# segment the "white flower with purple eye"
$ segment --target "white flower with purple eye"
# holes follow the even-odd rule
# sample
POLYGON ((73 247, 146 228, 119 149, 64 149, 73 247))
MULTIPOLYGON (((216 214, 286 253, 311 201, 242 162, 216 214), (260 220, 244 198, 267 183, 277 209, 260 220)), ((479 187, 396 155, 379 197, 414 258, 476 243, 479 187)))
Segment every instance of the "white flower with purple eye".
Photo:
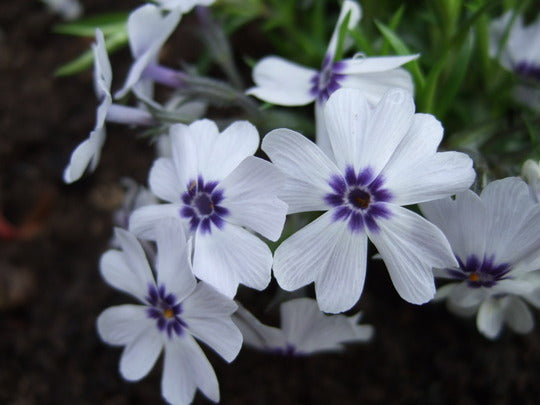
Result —
POLYGON ((507 178, 489 183, 479 196, 469 190, 457 195, 455 201, 449 198, 420 204, 421 209, 425 216, 442 230, 449 241, 458 262, 458 266, 447 266, 436 270, 436 276, 455 281, 440 288, 437 293, 437 299, 447 299, 451 309, 459 313, 473 313, 477 312, 477 327, 486 337, 495 338, 500 333, 504 320, 515 330, 521 333, 529 332, 533 325, 532 315, 521 298, 535 305, 540 304, 540 273, 534 271, 540 269, 540 205, 531 199, 527 185, 520 178, 507 178))
POLYGON ((523 18, 521 15, 516 17, 513 22, 513 11, 508 11, 498 19, 494 20, 490 26, 490 37, 489 50, 490 56, 494 58, 498 57, 502 66, 511 71, 521 76, 535 80, 540 82, 540 16, 536 21, 525 27, 523 23, 523 18), (499 57, 499 50, 505 37, 507 28, 512 23, 504 47, 500 52, 499 57))
POLYGON ((270 56, 263 58, 253 69, 253 80, 256 86, 248 90, 247 93, 267 102, 285 106, 300 106, 316 101, 317 143, 325 152, 330 153, 328 137, 321 118, 321 110, 322 106, 334 91, 340 88, 357 88, 362 90, 365 96, 373 104, 377 102, 389 88, 396 87, 402 88, 412 93, 413 89, 413 84, 409 73, 400 66, 419 57, 415 55, 388 57, 363 57, 334 61, 340 28, 346 16, 350 15, 348 22, 349 29, 356 26, 361 16, 360 6, 354 1, 346 0, 343 4, 340 14, 320 70, 305 67, 276 56, 270 56))
POLYGON ((182 14, 181 9, 175 9, 164 16, 160 8, 152 4, 146 4, 133 11, 128 18, 127 27, 130 47, 132 55, 135 59, 131 67, 123 87, 115 93, 115 98, 123 98, 131 89, 139 98, 153 100, 153 80, 145 76, 145 71, 155 65, 156 65, 161 48, 168 38, 179 24, 182 14))
POLYGON ((154 238, 155 221, 161 218, 181 218, 193 239, 193 271, 196 276, 229 297, 234 297, 239 283, 260 290, 267 286, 271 277, 272 254, 268 246, 250 231, 254 231, 273 241, 278 239, 282 231, 288 206, 277 197, 285 177, 270 162, 252 156, 258 148, 259 136, 255 127, 248 122, 240 121, 234 123, 220 133, 215 123, 208 120, 199 120, 188 126, 181 124, 171 126, 170 133, 173 158, 157 158, 150 172, 149 182, 152 192, 168 204, 143 207, 134 212, 130 220, 130 229, 143 238, 150 239, 154 238))
POLYGON ((336 315, 329 316, 322 313, 319 309, 315 300, 308 298, 299 298, 282 303, 280 307, 281 323, 281 329, 264 325, 259 321, 248 311, 240 305, 237 311, 233 316, 233 320, 244 336, 244 343, 260 350, 287 355, 296 355, 300 356, 323 352, 335 352, 342 351, 345 343, 367 342, 373 337, 373 327, 369 325, 359 325, 360 313, 352 316, 336 315))
POLYGON ((134 236, 118 228, 116 234, 123 251, 109 250, 101 259, 101 274, 110 285, 135 297, 143 305, 122 305, 109 308, 102 312, 97 321, 98 332, 103 341, 112 345, 125 346, 120 362, 120 372, 125 379, 132 381, 140 380, 150 371, 160 354, 164 349, 164 366, 161 387, 163 397, 172 404, 186 404, 192 401, 197 387, 212 401, 219 402, 219 390, 217 378, 205 355, 196 342, 194 337, 208 345, 229 363, 237 356, 242 344, 242 335, 230 318, 237 307, 235 303, 203 283, 197 284, 190 270, 189 254, 182 226, 178 221, 164 221, 157 224, 156 236, 158 249, 156 282, 143 250, 134 236))
POLYGON ((526 180, 529 185, 531 196, 535 202, 540 202, 540 162, 528 159, 523 165, 522 170, 521 176, 526 180))
POLYGON ((397 89, 388 92, 373 109, 361 90, 341 89, 334 93, 324 107, 324 118, 334 153, 329 157, 301 134, 285 129, 274 130, 263 139, 262 147, 274 164, 288 176, 281 198, 289 204, 289 213, 312 211, 326 211, 323 215, 290 237, 276 249, 274 259, 274 274, 281 287, 290 292, 314 281, 319 307, 326 312, 342 312, 352 307, 360 297, 364 286, 368 236, 378 249, 388 269, 394 285, 401 297, 412 303, 424 303, 433 297, 435 290, 432 267, 458 265, 448 243, 440 230, 420 216, 401 207, 450 195, 468 188, 475 178, 471 160, 466 154, 455 152, 436 153, 443 134, 442 126, 432 115, 414 114, 414 103, 409 92, 397 89))

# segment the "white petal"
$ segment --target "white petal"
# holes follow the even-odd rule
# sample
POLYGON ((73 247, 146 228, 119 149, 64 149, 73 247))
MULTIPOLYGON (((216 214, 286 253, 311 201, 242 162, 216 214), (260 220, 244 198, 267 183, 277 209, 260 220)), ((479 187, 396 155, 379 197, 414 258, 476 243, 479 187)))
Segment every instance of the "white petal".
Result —
POLYGON ((285 177, 274 165, 260 158, 249 156, 240 163, 219 185, 225 190, 224 200, 222 206, 230 210, 226 220, 248 227, 273 241, 277 240, 281 234, 287 212, 287 204, 277 198, 277 194, 281 191, 285 177))
POLYGON ((343 172, 347 166, 353 165, 357 170, 362 169, 366 166, 358 167, 359 164, 366 164, 357 160, 361 155, 360 148, 364 147, 363 138, 367 136, 370 117, 372 113, 372 109, 363 94, 359 90, 343 89, 335 92, 325 104, 322 111, 325 124, 326 131, 329 138, 334 156, 338 166, 343 172))
POLYGON ((422 212, 429 221, 433 223, 442 230, 450 243, 454 252, 461 260, 466 261, 470 255, 475 255, 478 259, 482 259, 484 255, 487 237, 487 223, 488 221, 485 204, 474 192, 468 190, 457 195, 455 200, 449 198, 423 203, 419 205, 422 212))
POLYGON ((132 232, 142 239, 148 239, 152 240, 155 239, 155 228, 158 221, 162 219, 176 219, 180 217, 180 204, 159 204, 157 205, 152 205, 141 207, 134 211, 130 217, 129 226, 130 231, 132 232))
POLYGON ((329 43, 326 54, 333 58, 335 54, 340 30, 344 20, 348 14, 349 16, 350 14, 347 27, 350 30, 354 28, 358 23, 362 15, 362 11, 360 5, 355 1, 349 0, 345 0, 342 5, 338 19, 329 43))
POLYGON ((302 135, 294 131, 286 129, 277 129, 267 134, 263 139, 262 148, 276 166, 289 177, 281 197, 289 206, 289 213, 297 212, 304 207, 314 207, 320 210, 327 209, 328 205, 324 201, 324 196, 332 190, 329 184, 330 179, 339 172, 335 165, 317 146, 302 135), (309 191, 310 186, 312 190, 307 195, 303 196, 303 191, 309 191), (300 188, 295 190, 296 185, 300 188))
POLYGON ((372 111, 361 91, 356 89, 340 89, 333 94, 325 105, 324 113, 326 118, 326 124, 338 167, 343 169, 348 165, 352 165, 358 170, 371 167, 374 177, 378 175, 384 167, 410 128, 414 111, 414 103, 411 95, 402 90, 397 89, 389 90, 372 111))
POLYGON ((283 303, 280 308, 281 314, 281 322, 283 330, 289 343, 293 345, 298 352, 305 353, 309 353, 325 351, 338 351, 343 349, 342 343, 354 341, 359 339, 356 327, 349 318, 341 315, 331 316, 324 315, 318 308, 316 301, 308 298, 300 298, 283 303))
POLYGON ((159 52, 164 43, 179 23, 181 16, 181 10, 174 10, 163 17, 161 11, 156 5, 147 4, 140 7, 130 14, 127 25, 130 47, 135 60, 129 72, 123 88, 116 92, 115 97, 120 98, 124 96, 139 80, 142 74, 148 65, 156 60, 159 52))
POLYGON ((104 37, 102 31, 98 28, 96 28, 95 37, 96 35, 96 43, 92 46, 94 57, 94 76, 96 91, 98 98, 106 97, 110 98, 110 87, 112 80, 112 71, 106 48, 104 37))
POLYGON ((221 294, 203 282, 200 282, 193 294, 186 299, 183 303, 183 316, 186 322, 188 329, 193 336, 205 343, 214 350, 228 362, 231 362, 238 354, 242 345, 242 335, 240 331, 231 319, 231 315, 237 308, 236 304, 230 299, 221 294))
POLYGON ((287 343, 284 334, 279 328, 271 327, 263 324, 252 314, 243 307, 244 306, 239 305, 237 310, 233 316, 232 319, 243 335, 243 343, 259 349, 274 349, 279 348, 286 349, 287 343))
POLYGON ((322 311, 333 313, 343 312, 351 308, 358 300, 362 293, 365 279, 367 255, 367 235, 364 233, 353 233, 345 231, 341 233, 339 241, 337 242, 325 267, 318 274, 315 280, 315 286, 317 302, 322 311))
MULTIPOLYGON (((253 155, 256 151, 259 145, 259 137, 257 129, 250 123, 246 121, 237 121, 233 123, 217 136, 212 144, 207 147, 197 143, 200 153, 199 167, 200 173, 209 179, 216 180, 225 178, 231 172, 246 158, 253 155)), ((200 139, 200 131, 196 131, 197 141, 200 139)))
POLYGON ((377 221, 380 230, 374 232, 368 229, 368 234, 380 253, 388 269, 395 288, 403 299, 414 304, 422 304, 433 298, 435 289, 432 267, 444 268, 456 266, 457 264, 448 242, 440 230, 422 217, 402 207, 392 206, 390 219, 382 219, 377 221))
POLYGON ((189 261, 190 253, 187 243, 186 236, 183 226, 179 219, 173 220, 165 219, 157 222, 156 227, 156 238, 158 254, 157 259, 158 285, 162 284, 166 286, 167 291, 173 293, 178 301, 182 301, 196 288, 196 281, 191 269, 191 265, 189 261))
MULTIPOLYGON (((189 126, 182 124, 175 124, 170 127, 169 132, 173 161, 176 168, 178 179, 180 183, 183 187, 187 188, 190 182, 197 179, 200 173, 198 163, 198 158, 197 137, 200 137, 199 142, 210 137, 214 138, 218 132, 217 127, 215 127, 215 135, 213 130, 211 134, 206 131, 202 131, 198 134, 189 126)), ((212 142, 209 139, 208 143, 212 142)))
POLYGON ((196 235, 193 262, 193 271, 198 278, 210 284, 217 290, 230 298, 234 297, 239 283, 258 290, 262 290, 267 287, 271 277, 272 254, 267 245, 258 238, 246 230, 234 225, 227 223, 223 229, 212 228, 212 233, 203 235, 198 231, 196 235))
POLYGON ((100 338, 105 342, 112 345, 125 345, 131 342, 144 330, 152 326, 155 322, 148 317, 146 313, 146 306, 138 305, 122 305, 108 308, 101 313, 97 320, 97 328, 100 338))
POLYGON ((502 326, 504 314, 504 309, 502 306, 501 301, 495 298, 489 298, 480 305, 477 317, 477 327, 480 332, 490 339, 495 339, 500 333, 502 326))
POLYGON ((161 199, 173 203, 179 201, 185 185, 180 182, 172 159, 164 158, 158 158, 153 164, 149 176, 149 184, 153 193, 161 199))
POLYGON ((207 358, 198 345, 191 336, 188 335, 179 339, 168 341, 165 346, 164 366, 161 384, 162 394, 167 401, 173 404, 188 404, 192 402, 197 387, 211 400, 215 402, 219 402, 219 387, 216 375, 207 358))
POLYGON ((483 288, 470 288, 465 281, 460 283, 456 284, 450 293, 449 298, 450 301, 454 306, 463 308, 468 307, 466 308, 478 306, 490 293, 487 289, 483 288))
POLYGON ((389 71, 399 67, 404 64, 416 59, 421 55, 416 54, 414 55, 391 56, 367 57, 343 60, 344 68, 339 72, 345 74, 359 74, 380 72, 391 73, 389 71))
POLYGON ((341 83, 342 87, 357 89, 361 90, 363 95, 367 98, 368 102, 373 105, 377 104, 389 89, 398 88, 411 94, 414 92, 414 84, 410 73, 406 70, 402 68, 398 68, 393 70, 382 72, 355 74, 346 75, 341 83))
POLYGON ((126 346, 122 354, 120 362, 120 371, 123 377, 129 381, 136 381, 147 375, 155 363, 163 347, 163 341, 159 331, 156 326, 149 326, 144 330, 131 342, 126 346))
POLYGON ((123 252, 111 250, 105 253, 102 257, 100 263, 100 270, 103 277, 109 284, 118 289, 133 295, 140 300, 144 301, 150 285, 156 285, 153 276, 144 252, 140 244, 137 240, 134 235, 120 228, 115 228, 115 237, 122 248, 123 252))
POLYGON ((204 282, 199 282, 196 288, 190 296, 182 303, 183 309, 183 315, 187 318, 195 317, 207 318, 230 317, 237 309, 236 303, 229 298, 225 296, 209 285, 204 282))
POLYGON ((531 312, 525 303, 520 299, 516 297, 511 296, 507 297, 508 303, 505 313, 505 320, 509 327, 515 331, 515 332, 524 334, 531 332, 534 326, 534 320, 531 312))
POLYGON ((495 256, 496 261, 511 263, 527 256, 540 247, 540 232, 538 232, 537 225, 540 221, 540 210, 531 199, 527 185, 524 181, 516 177, 511 177, 489 183, 481 193, 481 197, 487 208, 489 221, 487 232, 490 239, 489 248, 486 254, 495 256))
POLYGON ((318 275, 326 266, 336 245, 341 238, 341 234, 345 232, 346 222, 333 222, 333 212, 327 212, 314 221, 298 231, 282 243, 275 251, 273 268, 274 274, 281 288, 291 292, 316 280, 318 275))
POLYGON ((310 81, 318 72, 313 69, 304 67, 276 56, 270 56, 264 58, 257 63, 253 70, 253 80, 257 86, 248 89, 246 93, 254 96, 264 101, 279 105, 288 106, 298 106, 307 104, 315 100, 315 96, 311 92, 312 85, 310 81))
POLYGON ((63 178, 66 183, 71 183, 79 179, 87 168, 91 171, 93 171, 99 161, 101 153, 101 149, 105 140, 105 132, 104 128, 100 128, 91 132, 88 138, 76 147, 71 156, 70 161, 64 172, 63 178))
POLYGON ((323 106, 319 102, 315 102, 315 112, 316 134, 316 144, 330 159, 334 159, 334 154, 332 150, 332 147, 326 126, 324 114, 323 110, 323 106))
POLYGON ((411 126, 381 174, 386 179, 385 186, 392 191, 394 197, 391 202, 400 205, 405 205, 442 198, 465 190, 471 185, 475 177, 475 173, 472 167, 472 160, 466 154, 455 152, 436 153, 436 149, 442 138, 443 132, 442 126, 433 116, 425 114, 414 114, 411 126))

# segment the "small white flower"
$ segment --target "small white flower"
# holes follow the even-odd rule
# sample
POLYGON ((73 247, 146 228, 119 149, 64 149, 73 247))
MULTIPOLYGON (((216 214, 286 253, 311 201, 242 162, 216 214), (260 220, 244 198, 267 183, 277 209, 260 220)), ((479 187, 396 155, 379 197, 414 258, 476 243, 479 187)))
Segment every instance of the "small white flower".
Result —
POLYGON ((234 123, 220 133, 215 123, 209 120, 200 120, 189 125, 177 124, 170 127, 170 134, 173 158, 157 158, 150 172, 149 183, 153 194, 170 203, 144 207, 134 212, 130 220, 130 229, 143 238, 152 239, 155 221, 161 218, 181 218, 193 239, 193 271, 195 275, 229 297, 234 297, 239 283, 261 290, 267 286, 271 276, 272 254, 267 245, 244 227, 256 232, 273 241, 278 239, 282 231, 287 210, 286 204, 276 197, 283 184, 283 174, 269 162, 252 156, 258 148, 259 136, 255 127, 248 122, 240 121, 234 123))
POLYGON ((489 53, 492 58, 496 58, 500 49, 501 43, 505 38, 505 33, 511 23, 512 25, 509 30, 507 40, 500 54, 500 62, 503 67, 522 76, 540 80, 540 16, 536 21, 525 27, 523 23, 523 18, 520 14, 512 23, 513 11, 509 11, 494 21, 490 24, 490 34, 489 53))
POLYGON ((345 0, 320 70, 302 66, 276 56, 270 56, 263 58, 253 69, 253 81, 257 85, 246 92, 260 99, 274 104, 286 106, 300 106, 316 101, 317 143, 325 152, 329 152, 329 146, 328 136, 321 115, 322 106, 334 91, 342 87, 361 89, 370 103, 377 103, 383 95, 389 88, 396 87, 402 88, 412 93, 413 89, 413 84, 409 73, 400 66, 418 57, 418 55, 399 56, 363 57, 334 61, 340 27, 349 13, 348 29, 356 26, 361 16, 360 6, 355 1, 345 0))
POLYGON ((100 159, 102 148, 106 138, 105 121, 134 125, 148 125, 154 122, 152 116, 148 111, 123 105, 113 104, 110 90, 112 79, 111 65, 108 57, 103 34, 100 29, 96 29, 96 43, 92 45, 94 56, 94 86, 96 95, 100 103, 96 111, 96 123, 88 138, 76 147, 71 156, 70 161, 63 174, 65 183, 71 183, 81 178, 85 170, 94 171, 100 159))
POLYGON ((64 172, 64 182, 71 183, 79 179, 87 168, 91 171, 95 170, 100 158, 101 153, 101 149, 105 140, 105 120, 109 109, 112 103, 112 98, 110 92, 112 77, 111 65, 107 53, 103 34, 100 29, 96 29, 96 43, 92 45, 94 56, 94 86, 97 97, 100 102, 96 115, 96 123, 94 129, 86 140, 81 143, 73 152, 69 163, 64 172))
POLYGON ((530 190, 532 198, 537 202, 540 202, 540 163, 529 159, 523 164, 521 176, 526 180, 529 185, 530 190))
POLYGON ((521 297, 536 305, 540 302, 540 273, 531 271, 540 270, 540 206, 532 200, 526 184, 520 178, 508 178, 489 183, 479 196, 469 190, 457 195, 455 201, 449 198, 420 204, 421 209, 427 218, 441 229, 449 241, 458 262, 458 266, 447 266, 437 270, 437 276, 451 279, 457 281, 441 287, 437 293, 437 299, 448 299, 450 309, 460 313, 475 313, 478 309, 477 322, 478 329, 487 337, 494 338, 500 333, 503 321, 518 332, 524 333, 532 328, 532 317, 521 297))
POLYGON ((115 93, 115 98, 123 98, 131 89, 139 98, 146 99, 153 99, 153 80, 143 77, 143 74, 149 66, 156 64, 161 48, 168 38, 179 24, 182 14, 181 9, 175 9, 164 16, 160 8, 152 4, 147 4, 138 8, 131 13, 128 19, 127 27, 130 47, 132 55, 135 59, 131 67, 123 87, 115 93))
POLYGON ((436 153, 437 148, 442 138, 443 130, 439 122, 431 115, 414 114, 414 103, 411 94, 398 88, 388 92, 373 109, 361 90, 353 89, 340 89, 334 93, 324 107, 324 116, 333 152, 331 158, 301 134, 285 129, 274 130, 263 139, 262 147, 274 164, 288 176, 282 197, 289 206, 289 213, 312 211, 326 211, 323 215, 284 241, 274 253, 274 274, 281 287, 290 292, 314 281, 319 307, 326 312, 342 312, 352 307, 360 297, 364 285, 368 236, 377 248, 388 269, 394 285, 401 297, 412 303, 424 303, 433 297, 435 289, 431 267, 451 266, 457 263, 442 232, 419 215, 401 207, 450 195, 468 188, 475 178, 471 159, 463 153, 453 152, 436 153))
POLYGON ((209 6, 213 4, 216 0, 156 0, 156 3, 162 8, 166 10, 171 10, 180 9, 183 14, 187 13, 197 6, 209 6))
POLYGON ((282 303, 280 307, 281 321, 281 329, 264 325, 259 321, 248 311, 240 305, 237 311, 233 316, 233 320, 244 336, 244 343, 256 348, 271 352, 289 355, 307 355, 322 352, 334 352, 343 350, 343 343, 367 342, 373 337, 373 327, 369 325, 358 325, 361 313, 352 316, 336 315, 329 316, 322 313, 319 309, 315 300, 307 298, 299 298, 282 303))
POLYGON ((102 312, 97 321, 98 334, 107 343, 125 347, 120 360, 120 372, 125 379, 135 381, 144 377, 152 368, 162 350, 164 350, 164 366, 162 380, 162 394, 167 401, 173 404, 186 404, 192 402, 197 387, 212 401, 219 402, 219 391, 218 382, 212 367, 193 337, 208 345, 229 363, 237 356, 242 344, 242 335, 230 318, 236 308, 236 304, 203 283, 197 284, 189 268, 188 251, 183 230, 180 224, 169 221, 157 224, 157 283, 141 247, 135 237, 128 232, 117 229, 117 237, 122 247, 122 251, 111 250, 105 253, 101 260, 101 274, 110 285, 134 296, 143 305, 122 305, 109 308, 102 312))

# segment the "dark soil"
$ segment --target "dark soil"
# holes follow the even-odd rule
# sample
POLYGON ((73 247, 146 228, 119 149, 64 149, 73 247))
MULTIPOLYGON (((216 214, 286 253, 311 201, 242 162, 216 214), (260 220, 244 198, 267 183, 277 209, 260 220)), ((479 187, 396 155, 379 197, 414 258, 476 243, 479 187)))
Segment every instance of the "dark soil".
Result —
MULTIPOLYGON (((97 265, 101 253, 106 250, 111 233, 111 214, 121 201, 122 193, 117 180, 127 175, 145 184, 153 150, 144 141, 136 140, 129 129, 111 126, 100 166, 94 174, 71 186, 62 184, 61 175, 72 150, 87 134, 94 124, 96 102, 93 93, 91 72, 56 80, 52 75, 54 69, 88 47, 91 41, 52 34, 51 29, 58 20, 36 1, 4 1, 0 6, 0 209, 9 221, 24 228, 24 232, 0 239, 0 404, 160 404, 160 363, 141 383, 124 383, 118 372, 119 349, 103 345, 96 334, 95 319, 101 311, 111 305, 129 302, 128 298, 106 285, 99 276, 97 265)), ((218 375, 223 404, 323 404, 396 403, 412 404, 537 403, 540 396, 540 329, 524 337, 505 331, 499 341, 489 342, 477 332, 473 320, 455 318, 441 305, 415 306, 407 304, 397 296, 384 269, 370 262, 366 290, 358 306, 364 313, 364 321, 376 326, 376 337, 370 344, 353 346, 340 355, 328 354, 299 359, 271 356, 245 349, 230 366, 207 350, 218 375)), ((136 1, 87 0, 85 4, 87 15, 108 10, 129 10, 138 5, 136 1)), ((242 291, 240 297, 248 308, 261 309, 269 302, 271 294, 242 291)), ((129 54, 125 51, 113 56, 113 66, 127 68, 129 54)), ((206 403, 200 393, 195 402, 206 403)))

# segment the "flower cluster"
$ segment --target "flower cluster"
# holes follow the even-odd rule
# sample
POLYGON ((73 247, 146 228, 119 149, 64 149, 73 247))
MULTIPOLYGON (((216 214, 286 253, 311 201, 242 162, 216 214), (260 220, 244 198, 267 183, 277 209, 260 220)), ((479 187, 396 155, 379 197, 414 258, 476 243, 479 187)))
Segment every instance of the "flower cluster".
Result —
MULTIPOLYGON (((133 62, 122 87, 111 96, 112 73, 103 33, 97 29, 94 51, 94 82, 99 103, 94 131, 74 151, 63 177, 68 184, 79 179, 86 170, 94 171, 99 161, 107 121, 149 127, 158 144, 158 153, 148 175, 149 190, 127 179, 128 193, 124 205, 116 214, 115 248, 103 254, 100 266, 103 278, 112 286, 133 296, 140 304, 116 306, 105 310, 96 321, 100 337, 107 343, 125 347, 120 360, 120 374, 129 381, 144 378, 164 351, 162 395, 169 403, 191 403, 198 388, 212 401, 220 400, 217 377, 195 339, 203 342, 229 362, 235 359, 243 343, 271 353, 301 355, 344 350, 343 343, 368 342, 373 335, 373 326, 357 324, 361 315, 337 315, 356 306, 362 296, 368 264, 368 241, 372 242, 386 266, 395 290, 408 303, 423 304, 434 298, 447 300, 450 309, 460 314, 477 314, 478 330, 489 338, 497 337, 504 323, 519 333, 533 329, 533 316, 526 303, 540 308, 540 170, 534 160, 523 166, 525 181, 513 177, 489 182, 479 196, 469 189, 476 177, 472 159, 463 152, 439 150, 445 131, 435 115, 416 112, 412 76, 403 66, 421 55, 340 57, 348 50, 347 35, 360 21, 362 10, 355 1, 345 0, 319 69, 308 68, 274 55, 265 57, 253 67, 253 88, 241 89, 227 47, 223 47, 222 66, 232 84, 159 64, 160 51, 186 13, 196 7, 202 24, 216 29, 207 8, 214 0, 164 0, 138 7, 128 18, 127 30, 133 62), (264 113, 248 95, 281 106, 299 106, 315 102, 316 144, 298 131, 276 126, 261 139, 258 128, 241 114, 220 122, 204 118, 209 104, 238 108, 258 125, 257 117, 264 113), (281 329, 265 325, 241 305, 240 285, 262 291, 272 282, 272 273, 282 290, 295 291, 314 282, 316 300, 304 296, 281 304, 281 329), (287 214, 314 213, 302 229, 287 225, 287 214), (169 99, 156 101, 155 84, 169 88, 169 99), (450 280, 436 290, 435 277, 450 280), (417 203, 423 215, 414 210, 417 203)), ((535 75, 536 61, 505 54, 502 64, 522 75, 535 75)), ((501 46, 500 26, 509 26, 509 15, 494 26, 492 47, 501 46)), ((520 42, 512 33, 508 43, 520 42)))

